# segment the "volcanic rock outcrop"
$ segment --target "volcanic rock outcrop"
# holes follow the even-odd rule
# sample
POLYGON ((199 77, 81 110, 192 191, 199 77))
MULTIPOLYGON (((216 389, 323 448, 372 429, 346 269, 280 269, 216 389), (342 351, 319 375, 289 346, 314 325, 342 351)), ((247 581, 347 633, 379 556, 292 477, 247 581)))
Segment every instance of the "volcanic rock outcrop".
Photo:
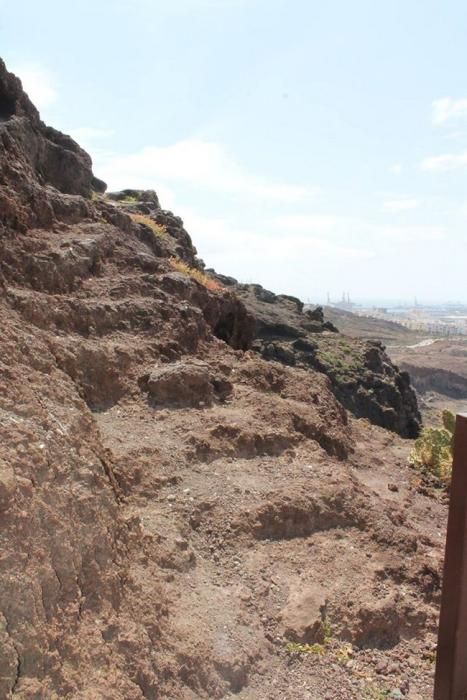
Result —
POLYGON ((256 337, 253 347, 266 359, 278 361, 291 366, 310 367, 325 374, 330 378, 335 395, 355 416, 367 418, 375 424, 396 432, 404 437, 415 438, 419 434, 421 419, 415 394, 411 386, 408 372, 400 372, 385 353, 382 344, 377 341, 363 341, 338 334, 332 323, 326 321, 321 307, 303 312, 303 303, 298 299, 285 295, 277 295, 256 284, 238 284, 235 279, 219 276, 221 280, 237 293, 256 320, 256 337))
POLYGON ((415 434, 418 417, 408 383, 377 346, 348 342, 316 313, 302 314, 299 301, 206 274, 180 218, 162 209, 155 192, 130 190, 103 196, 104 184, 94 177, 89 156, 71 139, 44 125, 15 77, 0 62, 0 445, 0 698, 24 700, 65 698, 114 700, 222 698, 362 698, 374 691, 373 668, 380 667, 378 683, 411 684, 413 700, 428 696, 431 670, 423 654, 431 653, 439 593, 444 504, 423 494, 406 462, 407 444, 397 434, 415 434), (321 643, 317 654, 300 654, 292 644, 321 643), (391 433, 355 418, 345 407, 395 431, 391 433))

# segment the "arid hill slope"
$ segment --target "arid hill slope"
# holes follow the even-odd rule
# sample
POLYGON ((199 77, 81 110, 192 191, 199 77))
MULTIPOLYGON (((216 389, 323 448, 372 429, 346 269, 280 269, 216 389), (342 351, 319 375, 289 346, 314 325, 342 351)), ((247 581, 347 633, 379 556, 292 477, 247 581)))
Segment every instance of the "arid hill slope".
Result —
POLYGON ((219 698, 341 700, 369 698, 387 689, 413 700, 429 698, 439 588, 445 506, 428 495, 405 462, 410 443, 396 434, 413 435, 418 428, 417 408, 406 377, 398 373, 378 346, 348 342, 318 319, 303 316, 295 300, 274 308, 290 330, 274 329, 248 289, 212 289, 180 270, 180 262, 202 268, 181 219, 161 209, 155 192, 132 192, 104 198, 104 185, 92 175, 90 159, 71 139, 44 125, 14 76, 0 62, 0 316, 3 330, 0 342, 0 698, 24 700, 115 700, 219 698), (390 432, 348 412, 339 397, 352 409, 396 431, 390 432), (308 653, 294 653, 290 644, 319 644, 308 653), (148 225, 133 220, 136 212, 150 217, 148 225), (360 403, 351 397, 361 389, 368 398, 360 403))
POLYGON ((394 347, 390 353, 413 375, 414 382, 419 392, 425 392, 430 390, 439 392, 456 399, 467 399, 467 340, 459 338, 455 339, 441 339, 425 344, 421 343, 408 347, 394 347))
POLYGON ((239 284, 232 278, 218 276, 243 302, 256 321, 256 337, 252 347, 266 359, 278 361, 286 365, 310 368, 326 374, 331 381, 332 390, 340 402, 357 417, 367 418, 373 423, 394 431, 405 437, 417 437, 421 421, 414 392, 410 384, 409 375, 395 367, 385 352, 381 342, 348 337, 338 333, 336 327, 325 318, 321 306, 303 311, 304 304, 298 299, 285 295, 276 295, 258 285, 239 284))
POLYGON ((406 371, 410 373, 413 384, 417 391, 420 403, 426 423, 439 424, 441 411, 447 407, 454 412, 465 412, 467 408, 467 338, 458 338, 437 339, 431 343, 427 342, 406 346, 400 345, 390 348, 391 357, 396 362, 406 371))
POLYGON ((325 318, 332 322, 339 330, 346 335, 363 339, 372 340, 379 340, 387 345, 392 345, 397 343, 414 344, 420 339, 420 333, 410 329, 397 322, 368 316, 364 316, 332 306, 324 306, 324 312, 325 318))

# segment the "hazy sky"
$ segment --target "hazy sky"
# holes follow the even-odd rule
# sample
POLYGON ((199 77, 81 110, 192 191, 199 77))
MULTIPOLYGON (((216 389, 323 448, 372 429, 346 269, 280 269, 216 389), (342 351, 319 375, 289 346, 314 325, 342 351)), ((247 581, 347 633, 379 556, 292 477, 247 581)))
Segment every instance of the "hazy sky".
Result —
POLYGON ((257 281, 274 290, 317 301, 347 291, 355 298, 467 299, 467 4, 461 0, 319 0, 82 0, 74 4, 56 0, 0 0, 0 55, 21 78, 45 121, 74 136, 93 156, 95 174, 107 181, 110 189, 129 187, 153 188, 159 193, 163 207, 172 209, 183 218, 201 256, 209 266, 244 281, 257 281))

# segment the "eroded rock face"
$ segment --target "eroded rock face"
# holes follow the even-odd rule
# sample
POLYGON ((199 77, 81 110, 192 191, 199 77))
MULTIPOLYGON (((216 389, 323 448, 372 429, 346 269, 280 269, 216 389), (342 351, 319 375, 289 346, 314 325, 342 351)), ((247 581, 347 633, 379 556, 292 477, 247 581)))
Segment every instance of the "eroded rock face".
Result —
POLYGON ((467 378, 454 372, 438 367, 424 367, 404 361, 401 365, 402 370, 407 372, 414 386, 421 394, 430 391, 435 391, 450 397, 457 399, 467 399, 467 378))
POLYGON ((77 639, 89 636, 89 658, 99 656, 100 635, 92 620, 97 616, 112 616, 118 608, 124 572, 121 556, 125 549, 125 526, 118 503, 118 494, 109 458, 101 443, 93 418, 69 377, 58 369, 43 333, 26 324, 0 300, 2 339, 0 346, 0 423, 2 450, 0 469, 0 633, 3 638, 0 648, 0 696, 32 698, 34 683, 43 697, 66 696, 75 686, 72 679, 83 660, 77 639), (68 669, 59 661, 66 654, 68 669))
MULTIPOLYGON (((170 265, 174 255, 199 272, 204 268, 179 217, 162 209, 154 191, 129 190, 110 198, 88 195, 102 188, 92 177, 89 158, 71 140, 45 127, 15 78, 2 67, 0 71, 0 200, 0 433, 0 698, 26 700, 65 698, 122 700, 242 697, 300 697, 306 684, 327 688, 330 667, 291 665, 284 650, 289 639, 319 639, 323 602, 336 635, 373 649, 408 635, 414 660, 421 658, 425 629, 434 630, 440 579, 440 505, 414 491, 402 441, 372 426, 354 421, 336 397, 339 380, 323 365, 332 347, 341 363, 348 354, 356 380, 362 361, 371 376, 394 382, 381 351, 366 345, 335 348, 346 341, 324 322, 319 311, 306 316, 298 299, 273 294, 256 286, 251 292, 267 313, 242 301, 231 278, 220 278, 223 288, 215 290, 170 265), (387 587, 404 582, 404 601, 395 601, 387 587), (385 637, 381 622, 386 612, 391 616, 390 635, 385 637), (255 315, 263 330, 254 353, 255 315), (149 217, 149 224, 131 218, 135 213, 149 217), (404 571, 394 571, 394 561, 404 560, 404 571), (365 593, 351 606, 357 588, 365 593), (388 491, 388 477, 399 489, 388 491)), ((362 692, 345 687, 345 700, 362 698, 362 692)))
POLYGON ((283 633, 286 638, 296 642, 310 644, 323 642, 325 637, 326 611, 326 591, 322 586, 312 584, 304 588, 291 589, 286 606, 281 612, 281 620, 283 628, 283 633))
POLYGON ((324 373, 330 378, 336 396, 343 405, 357 417, 367 418, 374 423, 408 438, 418 437, 421 424, 416 395, 411 386, 409 377, 406 372, 400 372, 387 355, 382 344, 375 341, 363 341, 338 334, 332 323, 326 321, 321 307, 303 312, 303 304, 297 299, 283 295, 276 295, 264 289, 259 285, 238 285, 234 281, 229 284, 237 293, 256 320, 256 339, 254 347, 265 359, 278 361, 290 366, 308 367, 324 373))
POLYGON ((4 63, 0 60, 0 224, 5 235, 6 230, 24 230, 31 225, 50 226, 56 218, 68 219, 74 216, 83 217, 88 213, 86 203, 72 196, 89 197, 92 191, 104 192, 105 184, 93 176, 91 158, 74 140, 50 127, 44 125, 36 109, 23 91, 19 79, 7 71, 4 63))
POLYGON ((232 385, 223 375, 214 375, 208 363, 193 360, 178 362, 160 367, 153 370, 144 381, 151 399, 158 405, 168 404, 178 406, 188 406, 211 405, 215 398, 223 401, 232 393, 232 385))
POLYGON ((15 473, 11 464, 2 459, 0 461, 0 511, 6 511, 13 504, 16 488, 16 480, 15 473))
MULTIPOLYGON (((189 264, 198 264, 194 247, 179 218, 160 209, 156 193, 139 192, 139 209, 164 225, 166 233, 160 240, 150 227, 131 220, 131 206, 89 196, 105 187, 93 177, 90 157, 68 137, 44 125, 17 80, 0 63, 0 320, 2 328, 0 347, 0 421, 2 452, 0 464, 0 697, 68 697, 156 698, 159 684, 154 664, 149 661, 158 629, 154 617, 149 630, 122 605, 129 564, 128 545, 141 547, 141 520, 123 509, 121 488, 113 472, 113 454, 103 447, 95 416, 133 394, 143 398, 137 382, 143 368, 224 345, 213 333, 216 328, 234 347, 251 343, 252 322, 242 304, 229 292, 214 294, 188 276, 173 272, 168 259, 179 252, 189 264)), ((207 387, 219 401, 227 396, 231 385, 211 370, 207 387)), ((162 608, 155 586, 153 612, 162 608)))

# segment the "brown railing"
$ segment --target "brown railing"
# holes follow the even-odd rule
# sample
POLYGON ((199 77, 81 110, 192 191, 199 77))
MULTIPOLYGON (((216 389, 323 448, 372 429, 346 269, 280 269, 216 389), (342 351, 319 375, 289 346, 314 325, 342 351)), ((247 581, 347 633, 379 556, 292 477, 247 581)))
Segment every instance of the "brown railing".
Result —
POLYGON ((456 420, 456 427, 454 439, 454 453, 445 555, 443 582, 436 666, 434 700, 465 700, 467 696, 467 414, 458 414, 456 420))

